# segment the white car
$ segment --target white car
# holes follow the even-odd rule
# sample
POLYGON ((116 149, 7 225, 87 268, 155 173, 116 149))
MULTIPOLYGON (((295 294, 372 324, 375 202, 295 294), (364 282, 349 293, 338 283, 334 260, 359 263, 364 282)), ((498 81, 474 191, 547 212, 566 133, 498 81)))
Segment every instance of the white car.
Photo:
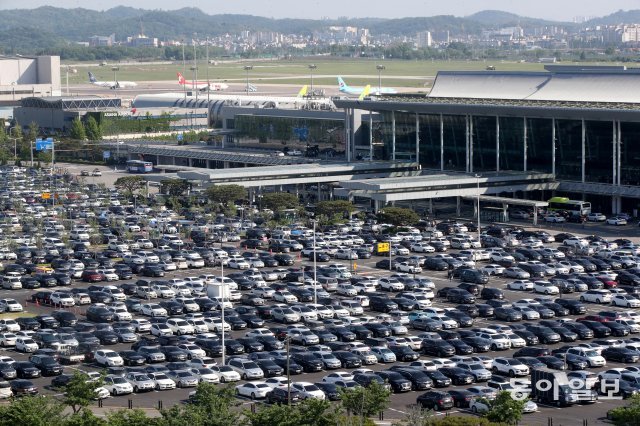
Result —
POLYGON ((594 212, 587 215, 587 220, 597 222, 603 222, 607 220, 607 218, 604 214, 596 212, 594 212))
POLYGON ((227 363, 227 365, 240 374, 240 375, 243 380, 247 380, 264 379, 264 372, 254 361, 240 358, 231 358, 227 363))
POLYGON ((131 324, 134 328, 136 332, 140 333, 144 333, 149 332, 151 328, 151 324, 147 319, 141 318, 136 318, 131 321, 131 324))
POLYGON ((8 298, 4 299, 0 299, 0 312, 22 312, 23 310, 23 306, 18 302, 14 299, 8 298))
POLYGON ((534 305, 539 307, 540 303, 540 302, 536 300, 532 299, 520 299, 512 303, 512 306, 517 307, 529 307, 534 305))
POLYGON ((640 300, 630 295, 620 294, 615 294, 611 299, 611 304, 615 306, 619 306, 631 308, 635 308, 640 307, 640 300))
POLYGON ((143 304, 141 307, 141 314, 146 316, 155 317, 165 317, 168 315, 166 309, 158 304, 143 304))
POLYGON ((133 387, 133 392, 138 393, 144 391, 151 391, 155 389, 156 385, 155 381, 150 378, 147 374, 143 373, 134 372, 130 372, 125 376, 125 380, 127 380, 133 387))
POLYGON ((32 338, 28 337, 17 337, 15 347, 18 352, 28 353, 32 353, 38 350, 39 346, 32 338))
POLYGON ((240 381, 241 377, 239 373, 234 370, 229 366, 211 366, 210 369, 220 376, 220 383, 226 383, 240 381))
POLYGON ((166 285, 154 285, 150 288, 152 288, 160 298, 170 299, 175 297, 176 295, 175 291, 166 285))
POLYGON ((88 305, 92 303, 91 300, 90 296, 86 293, 73 293, 72 297, 76 305, 88 305))
POLYGON ((134 391, 133 387, 124 377, 117 375, 107 375, 104 379, 103 387, 108 390, 111 395, 116 395, 130 394, 134 391))
POLYGON ((628 222, 625 218, 619 217, 613 217, 606 219, 606 223, 612 225, 619 226, 623 226, 628 224, 628 222))
POLYGON ((552 214, 545 216, 544 219, 546 222, 555 223, 562 223, 566 222, 566 219, 562 216, 554 214, 552 214))
POLYGON ((404 284, 395 278, 381 278, 379 281, 380 288, 383 290, 392 291, 403 291, 404 289, 404 284))
POLYGON ((400 262, 395 265, 395 269, 398 271, 403 272, 414 274, 421 273, 423 269, 419 266, 411 264, 407 262, 400 262))
POLYGON ((543 280, 539 280, 534 282, 534 292, 544 294, 550 295, 555 294, 559 294, 560 292, 559 288, 550 282, 543 280))
POLYGON ((492 365, 492 371, 495 373, 505 373, 511 377, 518 377, 525 376, 529 375, 529 367, 521 362, 515 359, 511 358, 494 358, 492 365))
POLYGON ((500 265, 496 264, 489 264, 479 269, 488 275, 502 275, 506 269, 500 265))
POLYGON ((227 266, 230 268, 243 270, 244 269, 249 269, 250 267, 249 263, 243 258, 241 257, 233 257, 235 258, 230 258, 227 266))
POLYGON ((291 388, 300 392, 303 399, 311 398, 320 400, 324 400, 326 397, 323 391, 314 384, 309 382, 296 382, 291 384, 291 388))
POLYGON ((4 347, 15 346, 16 344, 17 337, 15 334, 7 332, 8 333, 0 333, 0 346, 4 347))
POLYGON ((596 290, 589 290, 581 294, 579 300, 582 302, 586 302, 602 304, 602 303, 607 304, 612 301, 612 295, 610 291, 605 289, 598 289, 596 290))
POLYGON ((344 371, 338 371, 329 374, 323 377, 321 381, 328 383, 333 383, 337 381, 351 381, 355 378, 354 377, 351 373, 344 371))
POLYGON ((534 286, 533 282, 529 280, 516 280, 507 284, 507 288, 513 290, 517 290, 528 291, 533 290, 534 286))
POLYGON ((190 371, 199 378, 200 383, 220 383, 220 376, 208 367, 193 367, 190 371))
POLYGON ((154 336, 170 336, 174 334, 171 328, 165 323, 155 323, 151 325, 150 333, 154 336))
POLYGON ((171 379, 164 373, 160 372, 156 372, 154 373, 147 373, 148 377, 154 382, 156 390, 171 390, 176 388, 176 383, 171 379))
POLYGON ((195 331, 192 325, 185 320, 177 318, 171 318, 166 321, 166 324, 173 334, 179 335, 190 334, 194 334, 195 331))
POLYGON ((262 381, 260 382, 250 382, 246 383, 236 386, 236 394, 242 396, 249 397, 252 399, 265 399, 267 395, 272 389, 270 385, 262 381))
POLYGON ((425 242, 418 242, 411 245, 410 248, 411 251, 421 253, 431 253, 435 252, 435 248, 427 243, 425 242))
POLYGON ((280 290, 274 292, 273 299, 275 301, 289 304, 296 303, 298 302, 298 298, 287 290, 280 290))
POLYGON ((530 307, 526 306, 514 306, 511 308, 521 313, 524 320, 536 320, 540 319, 540 313, 530 307))
POLYGON ((112 350, 106 349, 101 349, 96 351, 94 357, 96 362, 100 365, 107 366, 107 367, 122 366, 125 364, 121 356, 116 352, 112 350))

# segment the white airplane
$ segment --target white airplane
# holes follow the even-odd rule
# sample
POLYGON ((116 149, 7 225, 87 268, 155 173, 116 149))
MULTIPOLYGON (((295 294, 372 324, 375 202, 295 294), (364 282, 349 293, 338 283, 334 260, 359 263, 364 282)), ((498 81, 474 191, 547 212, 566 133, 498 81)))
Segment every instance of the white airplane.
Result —
POLYGON ((129 81, 98 81, 92 73, 88 71, 89 78, 89 82, 94 85, 101 87, 107 87, 111 89, 125 88, 132 87, 136 87, 137 83, 129 81))
POLYGON ((340 92, 352 95, 360 95, 366 91, 367 87, 370 87, 369 93, 377 95, 384 94, 394 94, 398 92, 393 88, 372 86, 370 85, 363 87, 350 86, 346 84, 342 78, 338 75, 338 83, 340 92))
POLYGON ((224 83, 211 82, 203 81, 194 81, 196 80, 187 81, 180 72, 177 73, 178 79, 178 83, 183 86, 201 91, 205 91, 209 90, 212 91, 220 91, 228 89, 228 85, 224 83))

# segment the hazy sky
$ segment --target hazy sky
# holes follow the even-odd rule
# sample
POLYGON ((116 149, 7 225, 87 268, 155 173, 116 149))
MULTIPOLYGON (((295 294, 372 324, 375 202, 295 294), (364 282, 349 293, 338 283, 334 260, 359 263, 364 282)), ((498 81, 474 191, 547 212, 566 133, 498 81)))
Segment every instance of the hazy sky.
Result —
POLYGON ((45 5, 54 5, 58 7, 80 7, 100 10, 119 5, 123 5, 147 9, 177 9, 183 7, 197 7, 209 14, 227 13, 248 14, 278 18, 305 18, 318 19, 324 17, 334 18, 343 16, 352 17, 378 17, 391 18, 442 15, 466 16, 481 10, 494 9, 507 11, 524 16, 542 18, 561 21, 569 21, 578 16, 604 16, 621 9, 626 10, 640 8, 638 0, 509 0, 402 0, 398 1, 384 0, 236 0, 229 1, 201 0, 182 1, 178 0, 138 0, 134 1, 110 0, 58 0, 54 1, 30 0, 0 0, 0 9, 33 8, 45 5))

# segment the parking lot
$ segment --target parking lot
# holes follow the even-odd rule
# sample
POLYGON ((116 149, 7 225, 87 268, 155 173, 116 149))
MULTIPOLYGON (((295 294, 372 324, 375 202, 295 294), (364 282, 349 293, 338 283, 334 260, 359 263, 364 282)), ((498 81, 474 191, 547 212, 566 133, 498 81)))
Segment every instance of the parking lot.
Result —
MULTIPOLYGON (((177 213, 157 208, 147 208, 139 199, 136 208, 121 195, 85 186, 102 181, 109 183, 124 174, 105 170, 104 174, 109 176, 92 178, 93 182, 57 184, 61 192, 92 195, 73 197, 61 197, 59 202, 64 203, 66 214, 50 215, 42 213, 52 209, 37 195, 48 188, 47 179, 36 174, 29 178, 21 171, 3 174, 0 180, 5 188, 1 195, 5 206, 3 211, 4 231, 6 249, 3 253, 5 257, 13 257, 6 253, 17 254, 18 259, 4 259, 5 277, 9 265, 21 264, 34 270, 29 274, 23 273, 20 280, 24 283, 30 275, 54 273, 43 266, 62 265, 57 272, 70 275, 72 270, 64 266, 63 260, 75 258, 97 262, 98 266, 88 263, 85 272, 90 269, 100 270, 103 278, 105 269, 112 269, 112 263, 128 263, 135 268, 136 260, 135 252, 144 249, 129 249, 125 240, 140 239, 150 239, 155 234, 154 246, 168 245, 172 238, 160 236, 156 219, 162 218, 166 234, 184 242, 190 248, 201 245, 203 255, 212 266, 164 271, 163 277, 153 277, 134 273, 130 279, 119 279, 109 282, 101 281, 91 283, 75 278, 70 285, 30 289, 7 289, 3 283, 2 298, 13 298, 24 306, 24 313, 2 313, 3 319, 21 316, 49 315, 61 306, 51 306, 42 299, 36 302, 31 297, 39 291, 66 292, 80 288, 87 289, 87 294, 97 291, 88 289, 90 285, 123 287, 127 300, 138 300, 141 304, 165 302, 172 298, 141 298, 142 291, 131 294, 137 287, 150 286, 157 284, 169 286, 181 283, 184 288, 185 278, 205 275, 234 277, 239 289, 232 301, 233 309, 224 310, 228 320, 234 317, 240 306, 260 303, 248 294, 267 296, 259 289, 264 287, 260 280, 253 278, 240 280, 237 274, 247 269, 236 269, 241 262, 232 257, 223 269, 218 265, 221 261, 220 250, 230 252, 236 250, 243 256, 250 259, 261 254, 266 258, 272 259, 278 250, 273 247, 264 250, 245 248, 247 241, 244 234, 256 224, 248 220, 243 222, 239 219, 214 217, 216 216, 186 219, 177 213), (71 237, 78 228, 92 235, 104 235, 106 239, 90 245, 87 250, 91 254, 85 256, 71 237), (230 237, 237 235, 243 236, 240 241, 215 242, 215 238, 205 234, 203 243, 196 243, 197 238, 185 237, 188 228, 194 231, 206 228, 208 233, 230 237), (75 249, 63 253, 62 246, 75 249), (56 229, 55 224, 63 225, 63 229, 56 229), (35 265, 40 265, 42 269, 35 271, 35 265), (108 233, 114 236, 109 242, 108 233), (33 258, 38 258, 38 262, 31 262, 33 258), (52 240, 59 239, 63 245, 52 240), (86 224, 86 229, 79 226, 86 224), (20 214, 14 214, 18 209, 20 214), (138 280, 150 281, 145 283, 138 280)), ((333 319, 317 320, 299 324, 299 328, 308 327, 313 330, 335 328, 344 333, 339 335, 342 341, 366 343, 364 335, 359 333, 353 341, 342 327, 348 325, 358 325, 358 318, 371 324, 380 323, 385 320, 404 322, 409 331, 405 334, 386 336, 387 346, 406 346, 401 342, 395 342, 395 338, 417 336, 428 331, 413 328, 412 324, 420 322, 419 310, 429 313, 429 309, 418 309, 396 298, 400 290, 389 292, 383 290, 391 276, 398 273, 385 268, 376 267, 377 262, 388 261, 402 264, 401 268, 411 272, 414 262, 424 261, 410 256, 438 257, 444 254, 455 255, 470 249, 458 249, 448 248, 444 251, 432 253, 393 253, 402 249, 402 241, 392 242, 392 254, 385 252, 366 258, 347 260, 330 257, 327 261, 316 261, 317 270, 314 274, 314 262, 302 254, 307 252, 294 249, 286 253, 294 260, 292 265, 281 264, 270 267, 257 267, 258 275, 266 276, 268 272, 277 269, 284 270, 278 279, 267 281, 266 285, 277 291, 302 292, 300 298, 306 298, 315 293, 319 304, 337 307, 331 308, 333 319), (362 295, 367 295, 370 299, 387 297, 404 306, 405 310, 393 309, 389 317, 383 317, 384 312, 364 306, 362 316, 347 311, 347 317, 337 305, 347 306, 346 301, 357 300, 360 305, 363 300, 362 295), (376 287, 372 293, 359 292, 358 296, 348 296, 340 284, 358 283, 363 277, 371 277, 367 282, 376 287), (314 278, 331 277, 339 281, 340 290, 332 289, 326 295, 321 283, 327 285, 320 279, 314 283, 314 278), (306 269, 306 276, 299 278, 301 274, 295 275, 306 269), (350 272, 353 277, 349 278, 345 271, 350 272), (334 265, 331 270, 326 265, 334 265)), ((355 253, 357 248, 367 251, 379 249, 378 243, 386 243, 391 237, 372 223, 352 222, 348 229, 327 229, 316 234, 318 252, 331 253, 355 253), (353 241, 359 238, 364 240, 361 244, 353 241)), ((431 270, 423 269, 399 277, 403 286, 414 288, 400 299, 407 301, 413 295, 422 293, 432 299, 429 308, 449 309, 464 304, 462 300, 452 303, 444 296, 445 288, 458 287, 462 282, 458 275, 465 275, 464 268, 458 268, 454 271, 448 267, 443 270, 431 270), (429 294, 430 287, 429 280, 433 283, 433 296, 429 294), (414 279, 424 278, 421 284, 414 279)), ((510 226, 524 225, 523 231, 536 232, 546 230, 550 234, 570 233, 577 237, 597 235, 612 241, 623 237, 632 241, 624 248, 632 253, 628 256, 634 264, 629 264, 623 269, 628 273, 636 268, 640 249, 634 245, 640 242, 640 236, 635 222, 619 227, 599 223, 575 224, 547 224, 532 229, 525 221, 514 221, 510 226)), ((546 424, 551 416, 556 424, 581 424, 583 419, 601 419, 610 408, 621 405, 621 400, 607 399, 601 397, 596 403, 585 405, 579 404, 569 407, 557 407, 539 402, 537 412, 525 415, 526 424, 546 424)), ((531 300, 540 297, 580 300, 584 291, 574 291, 553 295, 536 294, 531 291, 523 291, 507 288, 516 279, 493 275, 485 285, 465 286, 471 293, 489 288, 500 289, 505 301, 524 307, 533 308, 536 303, 531 300)), ((102 401, 103 407, 127 407, 131 399, 133 407, 155 408, 161 400, 164 407, 186 400, 192 388, 155 391, 110 397, 102 401)), ((536 242, 537 236, 523 239, 529 247, 537 246, 541 253, 546 249, 553 249, 545 253, 546 258, 540 258, 543 263, 561 261, 588 256, 596 256, 596 252, 580 254, 570 252, 571 245, 557 242, 536 242), (558 252, 567 254, 565 258, 559 258, 558 252), (554 250, 564 246, 564 252, 554 250)), ((472 317, 473 323, 459 328, 460 320, 448 331, 461 330, 474 330, 473 333, 486 333, 499 325, 514 325, 539 322, 545 319, 519 320, 510 323, 498 319, 493 315, 472 317)), ((416 398, 425 390, 413 390, 408 392, 391 394, 391 407, 385 413, 385 420, 402 418, 408 411, 408 407, 416 403, 416 398)), ((638 310, 624 306, 613 306, 585 302, 586 311, 581 314, 558 315, 552 310, 553 317, 574 320, 590 315, 597 315, 602 311, 609 311, 618 314, 638 310)), ((285 235, 283 239, 289 241, 297 239, 308 245, 313 241, 310 223, 302 223, 296 227, 286 227, 279 231, 292 233, 285 235)), ((291 375, 291 382, 321 382, 325 376, 336 371, 348 371, 354 368, 340 368, 330 371, 324 365, 322 371, 291 375)), ((63 331, 68 334, 72 331, 79 333, 83 330, 94 331, 85 316, 88 305, 62 308, 76 316, 82 327, 77 326, 72 330, 66 327, 63 331)), ((602 337, 583 340, 532 344, 528 346, 543 347, 553 350, 565 346, 598 340, 602 347, 625 345, 619 342, 604 342, 602 337)), ((190 251, 175 245, 158 250, 158 254, 169 254, 172 258, 165 263, 185 262, 190 251)), ((613 274, 618 274, 624 270, 611 263, 612 256, 617 256, 615 248, 607 249, 607 243, 601 242, 597 245, 602 259, 609 259, 608 268, 599 264, 598 269, 614 269, 613 274)), ((286 334, 279 328, 296 325, 274 321, 264 309, 258 315, 266 322, 259 329, 269 328, 277 332, 284 342, 286 334)), ((425 228, 421 231, 403 233, 405 245, 410 246, 409 240, 428 242, 431 236, 435 245, 438 239, 425 228)), ((40 377, 32 380, 42 394, 59 394, 61 390, 50 387, 52 377, 40 377)), ((104 369, 93 361, 64 366, 65 374, 71 373, 76 369, 88 371, 100 371, 104 369)), ((250 324, 242 328, 242 320, 235 320, 235 328, 225 335, 225 339, 239 339, 252 330, 250 324)), ((479 354, 492 359, 498 357, 509 358, 517 351, 516 347, 503 350, 492 350, 479 354)), ((16 361, 29 360, 29 354, 21 353, 9 346, 0 350, 1 355, 10 357, 16 361)), ((376 363, 359 366, 377 372, 408 363, 397 361, 392 363, 376 363)), ((433 334, 428 337, 420 338, 414 349, 420 360, 433 360, 439 357, 421 353, 421 339, 431 340, 437 336, 433 334)), ((546 281, 566 273, 565 282, 581 278, 577 275, 567 276, 574 272, 557 270, 562 266, 556 265, 555 273, 542 277, 546 281)), ((450 238, 467 238, 472 241, 478 235, 476 231, 463 232, 458 228, 451 232, 450 238)), ((101 343, 99 347, 119 352, 130 349, 132 343, 118 343, 106 345, 101 343)), ((622 279, 611 275, 606 279, 595 273, 602 287, 613 287, 622 279)), ((207 312, 203 312, 202 318, 219 318, 221 304, 211 299, 214 306, 207 312)), ((629 366, 609 360, 606 367, 590 368, 586 370, 597 373, 613 368, 629 366)), ((465 385, 451 385, 439 389, 444 391, 468 388, 474 386, 484 386, 484 381, 465 385)), ((216 285, 214 277, 205 277, 202 283, 226 293, 225 286, 216 285)), ((476 260, 475 269, 495 270, 486 267, 499 262, 487 260, 476 260)), ((622 339, 630 342, 640 332, 640 327, 621 337, 605 337, 609 339, 622 339)), ((135 318, 145 318, 133 303, 125 307, 135 318)), ((456 407, 446 412, 450 414, 471 414, 469 408, 456 407)), ((446 326, 444 321, 451 318, 438 318, 428 323, 436 328, 446 326)), ((466 305, 481 304, 484 308, 487 301, 477 296, 466 305)), ((137 339, 149 338, 148 346, 154 346, 156 342, 145 333, 138 333, 137 339)), ((294 343, 290 354, 298 354, 306 349, 294 343)), ((178 336, 179 343, 193 342, 196 337, 178 336)), ((186 315, 186 309, 174 317, 199 318, 196 314, 186 315)), ((270 297, 264 297, 264 306, 275 305, 276 301, 270 297)), ((444 337, 459 340, 465 336, 448 335, 443 331, 439 332, 444 337)), ((148 260, 145 265, 152 275, 154 267, 148 260)), ((520 245, 504 249, 510 253, 524 245, 520 245)), ((203 294, 194 295, 201 298, 205 298, 208 290, 205 286, 203 294)), ((458 356, 463 356, 461 346, 456 346, 458 356)), ((219 365, 223 361, 219 355, 213 355, 219 365)), ((105 294, 91 294, 95 301, 105 294)), ((465 308, 460 307, 457 318, 461 318, 465 308)), ((251 398, 242 398, 243 403, 252 404, 251 398)), ((308 306, 314 301, 306 299, 301 303, 308 306)), ((447 311, 431 313, 446 317, 447 311)), ((121 327, 129 320, 121 320, 116 323, 121 327)), ((635 319, 635 313, 620 318, 635 319)), ((292 301, 287 306, 299 305, 298 301, 292 301)), ((462 359, 461 364, 469 363, 470 359, 462 359)), ((459 259, 457 265, 470 259, 459 259)), ((584 285, 595 289, 596 284, 589 284, 584 285)), ((471 256, 481 255, 476 252, 470 251, 471 256)), ((78 335, 78 341, 87 336, 78 335)), ((533 258, 529 258, 525 263, 530 264, 533 258)), ((264 348, 256 352, 269 352, 264 348)), ((270 235, 277 230, 267 230, 270 235)), ((227 351, 227 361, 232 356, 227 351)), ((219 341, 213 335, 210 340, 219 341)), ((150 252, 158 247, 144 250, 150 252)), ((386 339, 379 334, 377 339, 386 339)), ((113 307, 125 306, 117 303, 113 307)), ((372 347, 372 340, 366 346, 372 347)), ((75 175, 80 171, 71 170, 75 175)), ((386 331, 393 330, 390 325, 386 331)), ((107 301, 107 307, 113 301, 107 301)), ((517 266, 515 259, 512 266, 517 266)), ((147 368, 147 363, 140 368, 147 368)), ((503 241, 510 240, 504 236, 503 241)), ((251 238, 252 243, 257 239, 251 238)))

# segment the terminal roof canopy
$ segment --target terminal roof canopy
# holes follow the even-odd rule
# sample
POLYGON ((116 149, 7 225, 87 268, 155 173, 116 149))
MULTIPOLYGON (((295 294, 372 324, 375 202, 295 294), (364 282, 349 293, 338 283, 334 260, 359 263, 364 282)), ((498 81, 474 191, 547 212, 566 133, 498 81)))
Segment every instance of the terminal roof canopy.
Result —
POLYGON ((434 98, 458 98, 547 101, 632 103, 640 103, 640 70, 622 70, 547 72, 456 71, 442 71, 438 73, 429 97, 434 98))

